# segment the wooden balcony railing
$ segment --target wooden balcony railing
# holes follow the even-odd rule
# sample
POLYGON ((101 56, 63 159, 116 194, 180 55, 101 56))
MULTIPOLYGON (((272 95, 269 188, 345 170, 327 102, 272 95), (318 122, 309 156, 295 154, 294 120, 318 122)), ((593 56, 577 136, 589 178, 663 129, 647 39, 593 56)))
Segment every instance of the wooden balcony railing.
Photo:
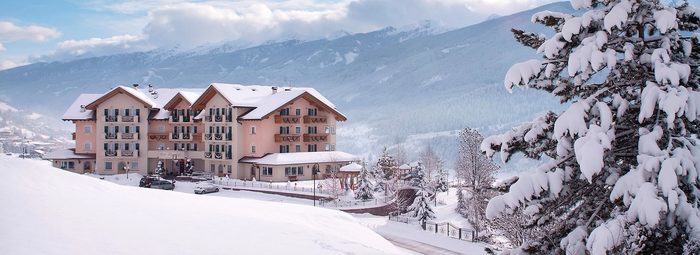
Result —
POLYGON ((208 133, 204 134, 204 140, 212 140, 212 135, 211 133, 208 133))
POLYGON ((275 122, 276 124, 285 123, 292 123, 290 124, 300 123, 300 116, 284 115, 276 115, 274 116, 275 122))
POLYGON ((304 134, 303 137, 303 141, 306 142, 327 142, 328 140, 328 134, 304 134))
POLYGON ((105 134, 105 139, 117 139, 117 134, 115 133, 109 133, 105 134))
POLYGON ((300 141, 300 135, 294 134, 275 134, 275 142, 279 143, 280 142, 296 142, 300 141))
POLYGON ((323 115, 316 116, 312 116, 306 115, 307 116, 303 116, 303 122, 306 124, 323 123, 327 123, 327 116, 323 115))
POLYGON ((134 122, 134 118, 135 120, 134 116, 122 116, 121 119, 122 122, 134 122))
POLYGON ((134 139, 134 133, 122 133, 121 136, 122 139, 134 139))
POLYGON ((214 158, 217 159, 222 159, 222 155, 223 156, 221 152, 217 152, 214 154, 214 158))
POLYGON ((122 150, 121 152, 121 156, 124 157, 134 157, 134 156, 138 157, 138 151, 128 150, 122 150))
POLYGON ((212 152, 204 152, 204 157, 207 158, 212 158, 212 152))
POLYGON ((214 135, 214 139, 217 140, 223 140, 223 135, 221 133, 217 133, 215 134, 214 135))
POLYGON ((116 157, 117 155, 117 151, 113 150, 109 150, 105 151, 105 156, 108 157, 116 157))

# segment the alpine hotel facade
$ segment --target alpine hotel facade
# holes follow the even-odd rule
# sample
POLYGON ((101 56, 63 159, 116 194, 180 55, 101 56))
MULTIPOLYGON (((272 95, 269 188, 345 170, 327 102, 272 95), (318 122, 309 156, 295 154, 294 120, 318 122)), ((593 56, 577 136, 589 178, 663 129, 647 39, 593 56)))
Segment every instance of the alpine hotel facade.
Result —
POLYGON ((159 164, 168 172, 177 174, 183 171, 186 165, 193 164, 194 172, 204 172, 232 178, 270 181, 307 180, 312 178, 312 169, 317 166, 320 172, 317 178, 327 177, 332 171, 358 159, 356 156, 336 150, 336 123, 347 119, 331 102, 313 88, 281 88, 269 86, 212 83, 205 89, 160 89, 119 86, 103 94, 81 94, 64 114, 63 120, 75 123, 75 148, 48 153, 45 158, 53 161, 54 166, 78 173, 115 174, 130 172, 145 175, 153 172, 159 164))

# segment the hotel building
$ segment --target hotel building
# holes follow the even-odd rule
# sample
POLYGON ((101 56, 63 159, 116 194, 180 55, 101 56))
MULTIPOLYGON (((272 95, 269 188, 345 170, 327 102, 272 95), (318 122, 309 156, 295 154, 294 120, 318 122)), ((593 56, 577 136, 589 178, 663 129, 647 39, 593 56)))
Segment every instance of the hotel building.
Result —
POLYGON ((48 153, 45 158, 53 161, 54 166, 80 173, 114 174, 130 172, 145 175, 153 172, 159 164, 169 173, 181 173, 187 165, 192 164, 195 172, 204 172, 232 178, 268 181, 310 180, 315 166, 320 170, 318 178, 327 177, 331 171, 358 159, 356 156, 336 150, 336 123, 347 119, 331 102, 313 88, 281 88, 269 86, 212 83, 205 89, 160 89, 119 86, 103 94, 81 94, 63 115, 63 120, 75 123, 75 148, 48 153))

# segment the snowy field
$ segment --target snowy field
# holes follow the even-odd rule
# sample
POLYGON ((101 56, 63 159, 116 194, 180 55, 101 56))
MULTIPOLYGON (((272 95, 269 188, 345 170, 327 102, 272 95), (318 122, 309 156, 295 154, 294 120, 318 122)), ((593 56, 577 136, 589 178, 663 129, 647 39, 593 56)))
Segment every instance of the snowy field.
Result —
MULTIPOLYGON (((3 207, 0 213, 0 254, 247 254, 272 254, 293 253, 316 254, 399 254, 403 252, 346 213, 290 203, 278 203, 256 197, 250 198, 248 192, 227 191, 204 196, 168 191, 145 189, 119 185, 87 176, 78 175, 53 168, 45 161, 16 159, 1 155, 0 160, 0 191, 3 207)), ((179 189, 187 189, 186 185, 179 185, 179 189)))

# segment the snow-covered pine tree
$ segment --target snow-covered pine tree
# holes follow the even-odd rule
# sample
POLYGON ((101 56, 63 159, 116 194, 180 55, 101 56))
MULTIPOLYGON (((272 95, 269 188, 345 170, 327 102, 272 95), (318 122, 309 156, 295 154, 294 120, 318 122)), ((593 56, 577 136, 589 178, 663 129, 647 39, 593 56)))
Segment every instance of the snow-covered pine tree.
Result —
POLYGON ((462 211, 462 215, 471 223, 478 237, 479 232, 487 226, 484 217, 488 199, 496 195, 491 186, 495 179, 493 176, 498 168, 489 158, 480 151, 479 147, 484 138, 476 129, 466 128, 460 132, 459 139, 459 147, 456 168, 457 175, 463 181, 462 188, 467 191, 470 195, 463 197, 467 200, 464 202, 465 210, 462 211))
POLYGON ((425 171, 422 166, 422 164, 417 164, 414 175, 412 181, 413 185, 416 190, 416 195, 413 202, 407 209, 410 216, 416 218, 423 229, 426 229, 426 221, 436 218, 430 202, 432 196, 432 192, 428 184, 425 171))
POLYGON ((435 191, 438 192, 447 192, 449 188, 448 178, 448 174, 446 170, 442 164, 441 165, 437 171, 436 181, 435 186, 435 191))
POLYGON ((370 179, 371 178, 369 170, 365 167, 365 163, 363 163, 363 166, 358 177, 358 188, 355 194, 355 199, 368 200, 374 198, 374 188, 372 187, 372 183, 370 179))
POLYGON ((510 188, 510 192, 491 198, 486 211, 487 218, 508 217, 513 210, 521 210, 529 219, 525 227, 540 229, 533 240, 529 240, 522 246, 534 252, 582 254, 627 253, 697 253, 700 236, 700 213, 698 209, 700 156, 697 135, 700 130, 700 93, 698 89, 700 51, 697 37, 690 34, 700 27, 700 11, 685 3, 673 8, 665 6, 661 1, 597 0, 571 0, 573 8, 588 10, 580 16, 547 11, 534 14, 532 20, 553 28, 555 33, 550 39, 538 40, 539 34, 516 33, 517 40, 543 54, 543 60, 531 60, 513 65, 507 72, 504 84, 509 91, 515 86, 522 85, 545 91, 560 98, 569 107, 560 114, 550 113, 514 128, 507 133, 486 138, 480 147, 490 156, 499 151, 503 160, 507 161, 513 153, 519 152, 536 159, 545 155, 553 159, 531 172, 522 175, 510 188))
POLYGON ((163 161, 158 161, 156 167, 154 171, 156 175, 160 175, 159 176, 164 174, 164 166, 163 161))

